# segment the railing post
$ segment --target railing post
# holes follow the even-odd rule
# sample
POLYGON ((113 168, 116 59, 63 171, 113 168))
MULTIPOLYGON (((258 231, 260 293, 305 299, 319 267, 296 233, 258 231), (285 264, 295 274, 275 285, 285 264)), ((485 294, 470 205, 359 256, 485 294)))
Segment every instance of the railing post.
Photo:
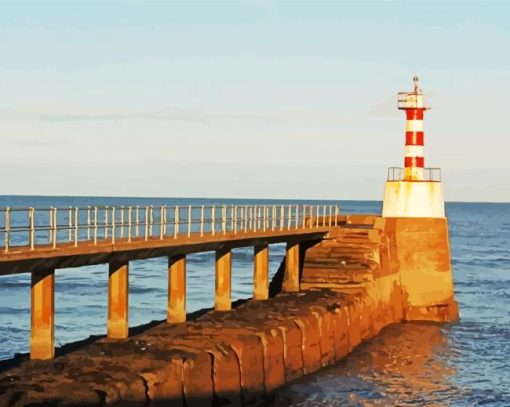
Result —
POLYGON ((76 247, 78 246, 79 230, 79 211, 78 207, 75 207, 74 216, 74 246, 76 247))
POLYGON ((10 237, 10 227, 11 223, 10 214, 10 207, 7 207, 5 211, 5 224, 4 249, 5 253, 9 253, 10 237))
POLYGON ((35 210, 32 206, 29 209, 29 240, 30 250, 34 250, 35 244, 35 210))
POLYGON ((187 231, 188 239, 191 235, 192 219, 192 207, 193 206, 189 205, 188 210, 188 226, 187 231))
POLYGON ((254 221, 254 213, 253 215, 254 210, 253 206, 250 206, 249 209, 249 227, 250 231, 254 231, 256 227, 256 225, 254 221))
POLYGON ((135 209, 135 237, 138 238, 139 236, 140 219, 139 214, 139 208, 138 204, 135 209))
POLYGON ((91 237, 90 233, 91 225, 91 206, 87 206, 87 241, 90 241, 91 237))
POLYGON ((111 241, 113 245, 115 243, 116 231, 116 208, 114 207, 112 207, 112 212, 111 231, 111 241))
POLYGON ((339 207, 336 204, 335 208, 335 212, 334 225, 335 227, 339 224, 338 223, 339 207))
POLYGON ((94 245, 97 245, 98 229, 98 208, 96 207, 94 207, 94 245))
POLYGON ((54 340, 54 317, 55 313, 54 304, 54 283, 55 275, 54 270, 40 272, 33 272, 31 276, 31 323, 30 346, 30 358, 33 360, 45 360, 52 359, 55 353, 54 340))
POLYGON ((306 205, 302 205, 301 214, 302 212, 302 228, 305 228, 306 224, 306 205))
POLYGON ((272 207, 271 228, 271 230, 274 231, 276 226, 276 207, 274 204, 272 207))
POLYGON ((216 250, 216 257, 215 266, 216 270, 215 291, 215 311, 226 311, 231 310, 231 251, 227 249, 216 250))
POLYGON ((72 208, 73 207, 69 206, 68 211, 68 241, 71 242, 72 238, 72 208))
POLYGON ((132 236, 132 208, 130 205, 128 208, 128 242, 131 242, 132 236))
POLYGON ((148 241, 149 233, 149 206, 146 206, 145 209, 145 216, 144 233, 144 237, 145 241, 148 241))
POLYGON ((226 207, 224 204, 222 207, 222 212, 221 210, 222 216, 222 232, 224 236, 226 233, 226 226, 227 222, 226 215, 226 207))
POLYGON ((285 269, 282 288, 284 292, 294 292, 299 291, 299 274, 300 270, 299 257, 299 243, 294 243, 288 242, 286 249, 285 265, 285 269))
POLYGON ((231 231, 234 231, 234 205, 231 205, 230 207, 231 211, 230 224, 231 227, 230 228, 231 231))
POLYGON ((246 221, 245 232, 248 232, 246 231, 251 230, 250 215, 250 207, 248 206, 246 206, 246 212, 245 217, 246 221))
POLYGON ((211 228, 212 234, 214 237, 215 233, 215 218, 216 216, 215 211, 216 213, 215 205, 213 205, 211 209, 211 228))
POLYGON ((268 257, 268 244, 261 244, 254 247, 254 285, 253 300, 264 300, 268 299, 268 286, 269 288, 268 275, 269 264, 268 257))
POLYGON ((120 237, 121 239, 124 238, 125 219, 125 209, 124 205, 121 205, 121 211, 120 228, 120 237))
POLYGON ((244 227, 244 231, 246 234, 248 227, 248 207, 246 204, 243 209, 243 217, 244 227))
POLYGON ((53 207, 50 207, 48 216, 49 218, 49 222, 48 239, 48 243, 51 244, 52 244, 53 232, 53 207))
POLYGON ((179 231, 179 227, 180 221, 179 217, 180 215, 180 211, 179 206, 175 206, 174 211, 174 239, 176 239, 178 235, 179 231))
POLYGON ((119 262, 114 261, 109 263, 108 308, 108 313, 107 336, 111 339, 123 339, 128 337, 128 299, 129 285, 128 281, 129 271, 129 264, 127 261, 119 262))
POLYGON ((319 213, 320 209, 319 210, 320 206, 320 205, 317 205, 316 210, 316 228, 319 228, 319 217, 320 211, 319 213))
POLYGON ((237 224, 238 220, 237 219, 237 215, 238 207, 236 206, 234 206, 233 211, 233 226, 234 234, 237 234, 237 230, 238 226, 237 224))
POLYGON ((281 205, 280 208, 280 231, 282 231, 284 226, 284 220, 285 210, 284 205, 281 205))
POLYGON ((177 255, 168 258, 168 293, 167 316, 167 323, 180 323, 186 321, 186 255, 177 255))
POLYGON ((248 206, 248 231, 252 231, 254 227, 253 214, 253 206, 248 206))
POLYGON ((266 230, 267 216, 267 205, 264 205, 263 208, 263 216, 262 220, 263 224, 263 232, 267 231, 266 230))
POLYGON ((160 209, 160 240, 164 240, 165 222, 166 224, 165 216, 166 208, 163 206, 161 206, 160 209))
POLYGON ((149 210, 149 237, 152 237, 153 235, 153 224, 154 226, 153 209, 154 209, 153 205, 150 205, 149 210))
POLYGON ((200 236, 202 237, 204 234, 204 214, 205 210, 204 205, 201 206, 200 217, 200 236))
POLYGON ((105 206, 104 211, 104 238, 105 240, 108 239, 108 219, 109 207, 107 206, 105 206))
POLYGON ((57 216, 57 209, 55 206, 53 209, 52 207, 53 225, 53 229, 52 231, 53 235, 52 240, 53 248, 56 248, 57 244, 58 235, 57 234, 58 229, 57 216))
POLYGON ((299 205, 295 205, 295 211, 296 209, 295 214, 296 218, 295 219, 295 229, 298 229, 299 227, 299 205))

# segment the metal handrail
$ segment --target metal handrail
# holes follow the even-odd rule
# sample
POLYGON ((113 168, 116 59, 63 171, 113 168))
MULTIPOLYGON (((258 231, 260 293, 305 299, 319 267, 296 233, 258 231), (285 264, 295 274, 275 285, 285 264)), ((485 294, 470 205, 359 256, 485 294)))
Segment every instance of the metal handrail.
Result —
POLYGON ((397 92, 397 105, 398 109, 419 108, 428 110, 431 108, 426 104, 426 100, 421 92, 413 91, 408 92, 397 92), (418 105, 418 100, 420 100, 421 105, 418 105))
POLYGON ((210 235, 231 233, 240 234, 261 231, 276 231, 337 226, 340 211, 338 205, 274 205, 270 204, 256 205, 189 205, 159 206, 147 205, 42 207, 38 208, 8 207, 0 208, 0 237, 3 233, 3 247, 0 243, 0 255, 15 247, 28 246, 32 250, 42 246, 56 248, 60 245, 72 243, 76 247, 81 243, 96 245, 106 242, 114 243, 119 239, 123 239, 129 243, 137 239, 159 239, 210 235))
MULTIPOLYGON (((441 182, 442 178, 441 173, 441 168, 431 167, 421 168, 421 173, 418 179, 413 179, 413 181, 441 182)), ((387 181, 402 181, 406 180, 405 169, 401 167, 388 167, 387 181)))

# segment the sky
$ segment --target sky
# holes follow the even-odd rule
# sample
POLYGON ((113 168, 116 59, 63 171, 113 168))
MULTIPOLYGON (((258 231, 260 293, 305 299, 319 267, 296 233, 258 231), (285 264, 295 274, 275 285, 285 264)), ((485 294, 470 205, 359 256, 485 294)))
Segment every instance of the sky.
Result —
POLYGON ((0 194, 195 197, 336 199, 381 199, 388 167, 403 165, 405 115, 396 108, 396 92, 412 90, 411 77, 417 75, 431 109, 425 116, 426 167, 441 167, 447 201, 510 202, 510 146, 508 124, 510 113, 510 2, 290 2, 169 2, 5 2, 0 2, 0 169, 2 176, 0 194))

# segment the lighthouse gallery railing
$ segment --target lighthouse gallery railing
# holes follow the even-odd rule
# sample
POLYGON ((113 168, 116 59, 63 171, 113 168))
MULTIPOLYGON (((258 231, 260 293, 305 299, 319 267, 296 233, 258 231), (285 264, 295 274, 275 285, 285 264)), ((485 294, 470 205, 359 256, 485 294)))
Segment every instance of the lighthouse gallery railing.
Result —
MULTIPOLYGON (((441 182, 441 168, 431 168, 425 167, 427 168, 422 168, 422 177, 419 181, 437 182, 441 182)), ((405 180, 405 169, 401 167, 389 167, 388 170, 387 181, 401 181, 405 180)))

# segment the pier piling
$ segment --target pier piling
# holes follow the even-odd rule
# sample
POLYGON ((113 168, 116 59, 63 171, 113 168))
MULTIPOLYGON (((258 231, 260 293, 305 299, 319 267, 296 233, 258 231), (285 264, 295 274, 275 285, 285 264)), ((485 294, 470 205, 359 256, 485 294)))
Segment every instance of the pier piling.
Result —
POLYGON ((128 337, 128 288, 129 262, 109 262, 109 277, 108 300, 108 321, 107 336, 111 339, 124 339, 128 337))
POLYGON ((55 312, 54 305, 54 284, 55 274, 53 270, 38 273, 36 272, 32 273, 31 280, 31 322, 30 353, 31 359, 47 360, 54 358, 54 316, 55 312))
POLYGON ((268 256, 268 244, 262 244, 254 246, 254 283, 253 300, 264 300, 268 299, 268 289, 269 285, 268 278, 268 269, 269 265, 268 256))
POLYGON ((215 294, 215 311, 227 311, 231 310, 231 253, 231 249, 221 249, 216 251, 216 271, 215 294))
POLYGON ((284 276, 282 289, 286 292, 294 292, 299 291, 299 243, 292 242, 288 242, 286 247, 285 268, 285 272, 284 276))
POLYGON ((168 297, 167 320, 168 323, 180 323, 186 321, 186 255, 178 255, 168 258, 168 297))

